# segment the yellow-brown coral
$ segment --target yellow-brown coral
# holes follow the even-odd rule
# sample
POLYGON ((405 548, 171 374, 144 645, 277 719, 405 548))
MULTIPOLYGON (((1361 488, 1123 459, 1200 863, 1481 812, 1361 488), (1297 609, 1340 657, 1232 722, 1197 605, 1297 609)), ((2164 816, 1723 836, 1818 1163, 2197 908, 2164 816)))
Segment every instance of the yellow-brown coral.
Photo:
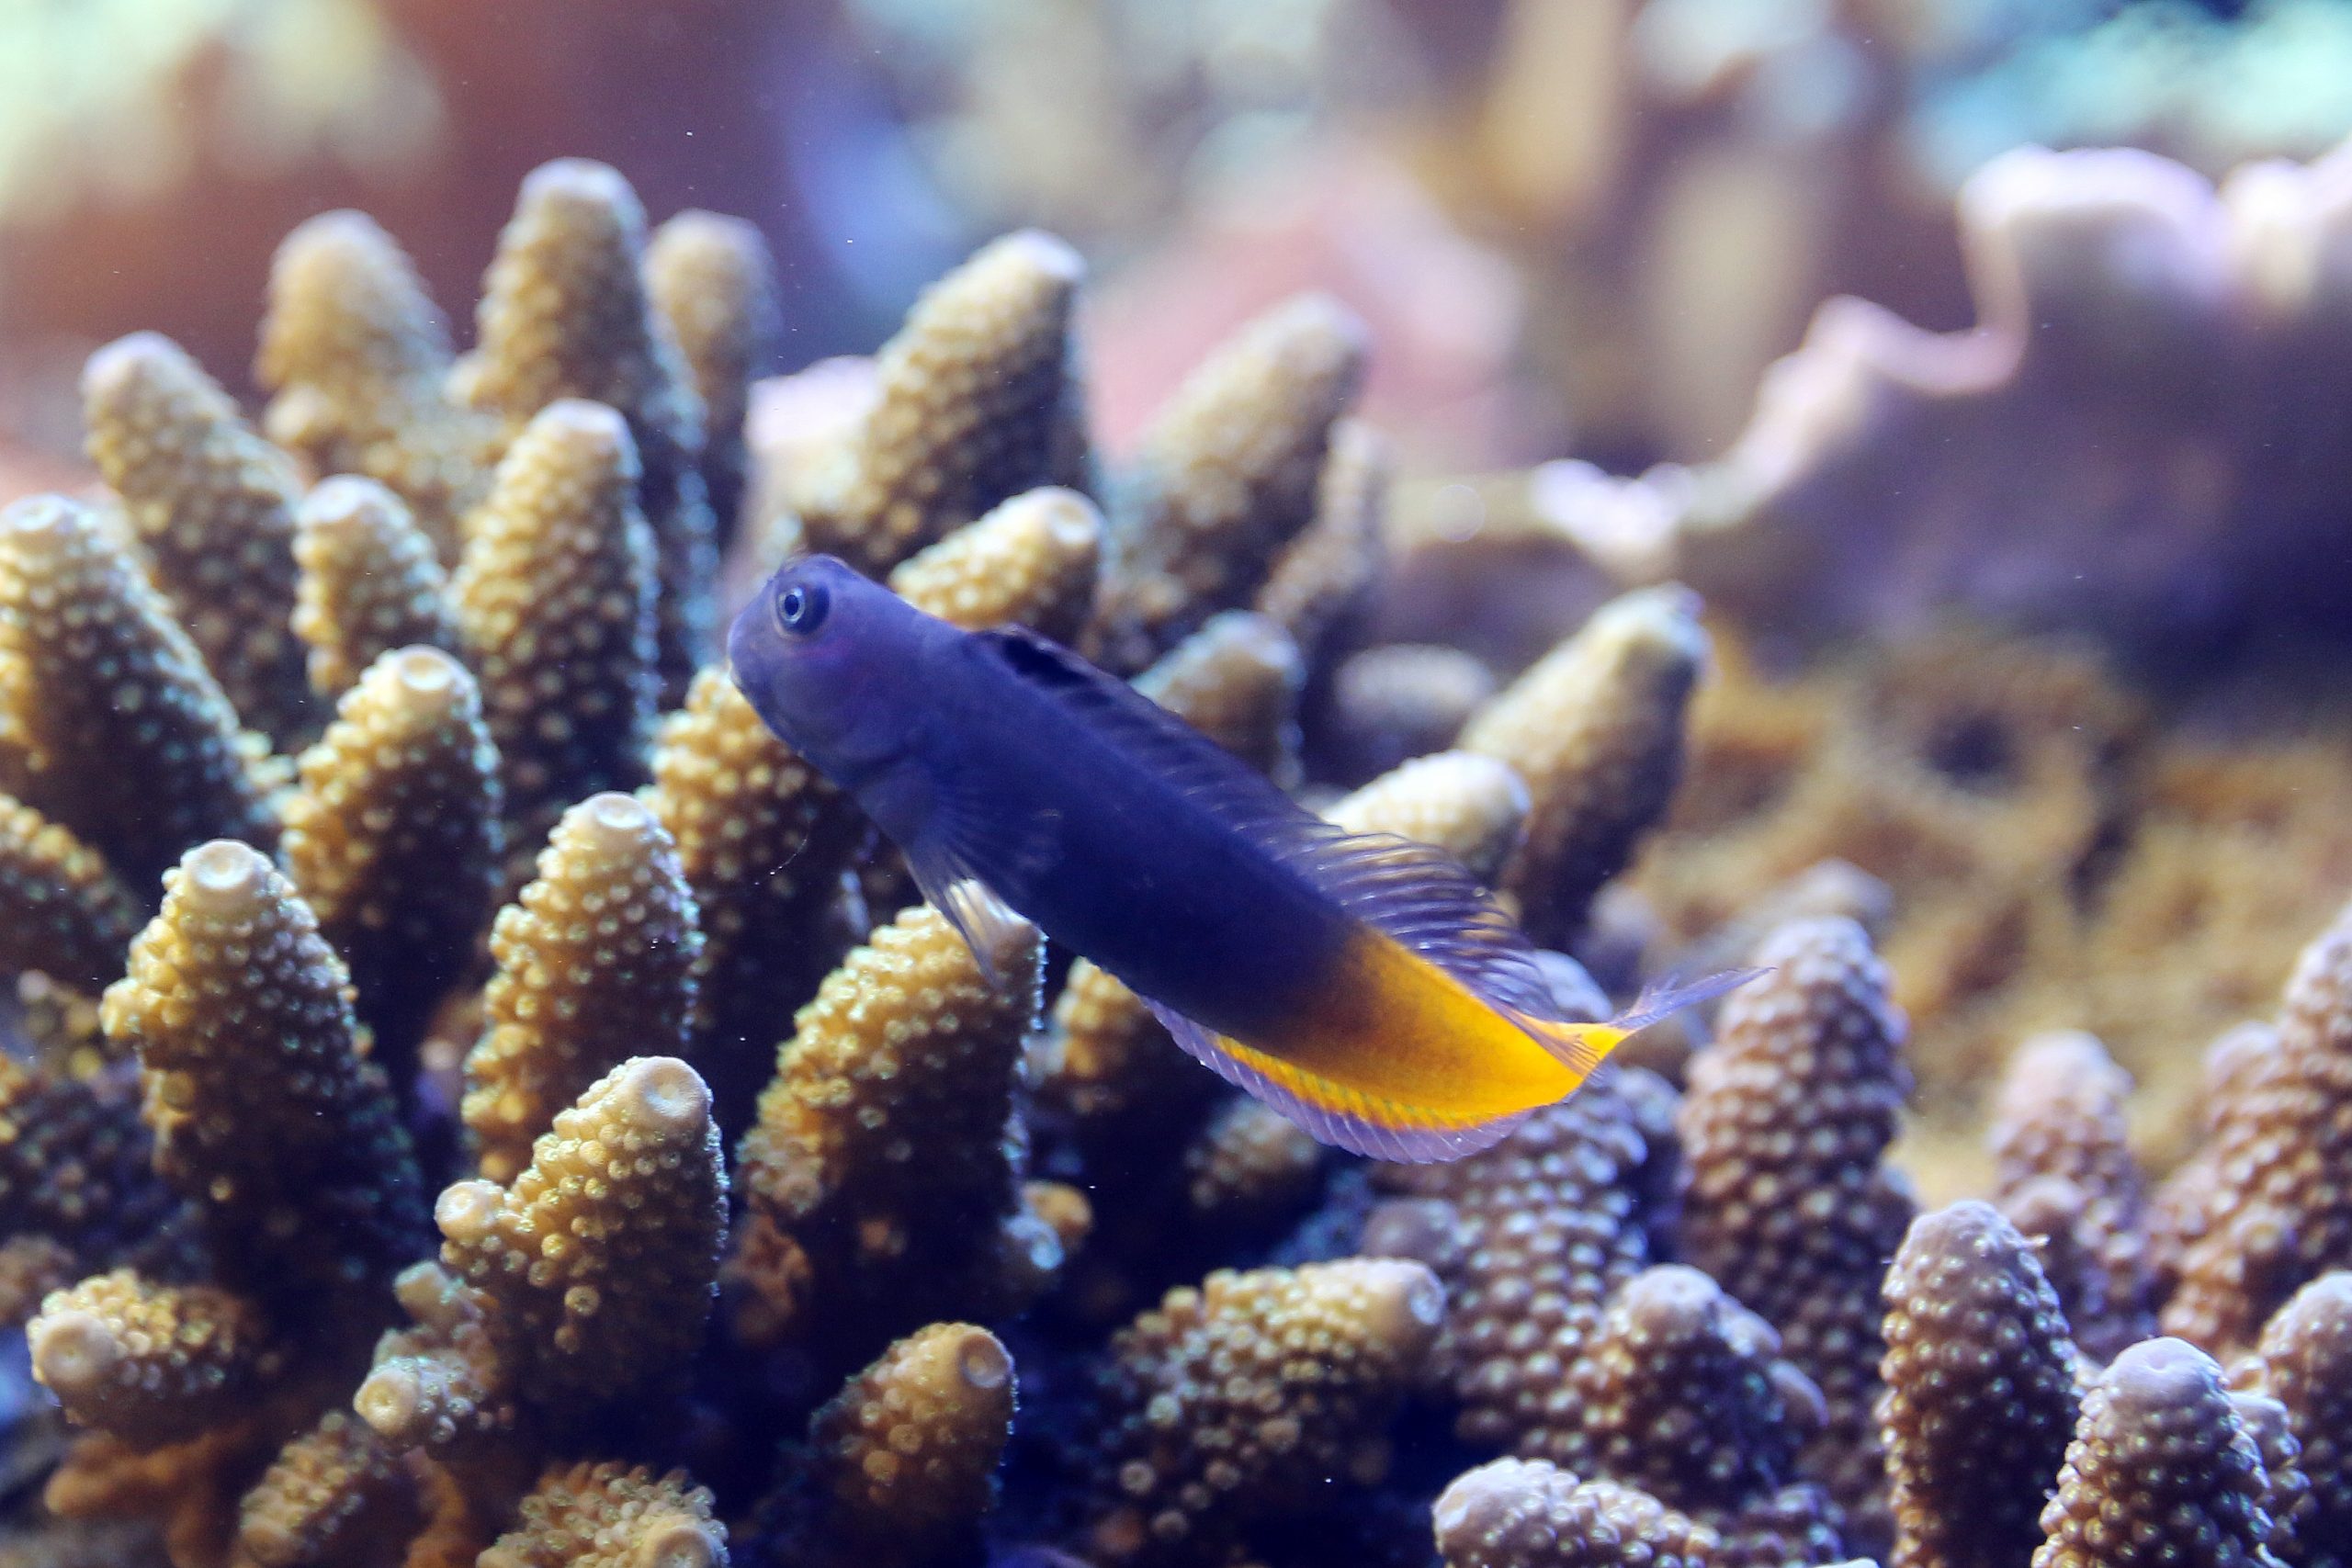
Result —
POLYGON ((290 462, 244 425, 230 398, 175 344, 155 333, 136 333, 93 355, 84 377, 91 457, 124 503, 157 583, 244 721, 282 745, 299 739, 318 716, 302 671, 303 650, 290 630, 297 572, 291 548, 298 489, 290 462))
POLYGON ((1064 243, 1042 233, 1024 231, 993 242, 926 290, 876 360, 877 400, 830 468, 808 478, 800 500, 800 523, 810 547, 841 556, 861 570, 878 575, 1010 497, 1042 485, 1081 485, 1083 449, 1070 450, 1078 383, 1069 368, 1069 325, 1082 265, 1064 243))
POLYGON ((300 503, 293 549, 301 572, 291 625, 309 648, 307 665, 311 686, 330 700, 348 689, 380 654, 407 646, 458 647, 445 573, 430 542, 397 495, 374 480, 338 475, 316 485, 300 503))
POLYGON ((527 825, 598 789, 631 786, 642 776, 656 697, 653 628, 655 581, 651 542, 635 497, 638 457, 626 425, 608 407, 568 399, 551 403, 523 428, 499 466, 490 495, 476 518, 451 587, 463 648, 481 682, 487 722, 500 754, 510 818, 527 825))
POLYGON ((469 964, 497 886, 503 845, 498 771, 473 679, 455 659, 435 649, 412 646, 379 657, 338 704, 336 719, 299 761, 300 788, 286 800, 285 857, 288 874, 318 918, 320 931, 349 966, 359 1015, 370 1025, 386 1072, 403 1089, 412 1076, 416 1044, 434 1009, 469 964))
POLYGON ((588 1087, 631 1055, 686 1054, 700 941, 693 898, 684 883, 674 846, 654 813, 633 796, 605 792, 567 810, 538 859, 538 876, 499 913, 490 942, 497 970, 485 994, 486 1032, 466 1058, 462 1111, 483 1178, 510 1182, 532 1161, 534 1140, 588 1087))
POLYGON ((211 836, 237 837, 270 848, 277 825, 238 739, 238 718, 182 629, 91 512, 62 498, 36 497, 0 511, 0 695, 13 748, 6 764, 23 800, 76 831, 138 888, 150 888, 184 851, 211 836))

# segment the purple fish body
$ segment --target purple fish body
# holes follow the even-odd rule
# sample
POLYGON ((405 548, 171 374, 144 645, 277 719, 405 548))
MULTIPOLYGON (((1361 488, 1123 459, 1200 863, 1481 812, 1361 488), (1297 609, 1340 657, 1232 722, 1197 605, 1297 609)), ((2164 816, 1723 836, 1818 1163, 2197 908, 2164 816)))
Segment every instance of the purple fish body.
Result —
POLYGON ((788 562, 738 616, 729 640, 735 681, 763 720, 795 750, 849 793, 903 852, 923 894, 971 940, 1014 912, 1130 986, 1194 1056, 1332 1143, 1393 1158, 1448 1158, 1495 1141, 1524 1112, 1572 1090, 1626 1026, 1562 1026, 1523 940, 1462 870, 1432 850, 1333 829, 1209 740, 1067 650, 1018 628, 972 633, 933 618, 830 557, 788 562))

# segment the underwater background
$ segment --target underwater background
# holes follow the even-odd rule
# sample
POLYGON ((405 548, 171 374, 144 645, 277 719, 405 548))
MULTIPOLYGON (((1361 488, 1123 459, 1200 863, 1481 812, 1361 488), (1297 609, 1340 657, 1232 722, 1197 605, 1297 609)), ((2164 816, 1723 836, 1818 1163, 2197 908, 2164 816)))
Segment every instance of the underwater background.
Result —
POLYGON ((0 0, 0 1565, 971 1568, 1762 1568, 2352 1564, 2352 0, 0 0), (1340 1154, 1195 1066, 1119 980, 1018 924, 974 954, 853 802, 760 724, 717 656, 726 618, 794 550, 827 550, 959 627, 1025 626, 1080 650, 1341 827, 1434 844, 1494 891, 1539 946, 1558 1008, 1601 1020, 1662 976, 1770 965, 1721 1003, 1637 1034, 1589 1087, 1457 1163, 1396 1166, 1340 1154))

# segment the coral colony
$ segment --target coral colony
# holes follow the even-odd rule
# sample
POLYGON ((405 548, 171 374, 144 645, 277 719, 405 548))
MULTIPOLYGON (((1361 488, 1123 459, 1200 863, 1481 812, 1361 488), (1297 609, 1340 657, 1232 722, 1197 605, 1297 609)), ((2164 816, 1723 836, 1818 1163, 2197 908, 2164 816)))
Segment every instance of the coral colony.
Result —
MULTIPOLYGON (((758 237, 729 219, 687 213, 648 236, 636 197, 615 171, 563 161, 533 173, 489 268, 473 348, 460 357, 392 238, 353 213, 316 219, 285 242, 260 334, 267 406, 250 423, 204 369, 164 339, 137 333, 91 358, 85 415, 103 493, 34 497, 0 513, 0 947, 20 976, 17 1047, 0 1059, 0 1294, 39 1385, 17 1389, 4 1562, 182 1568, 2321 1567, 2352 1562, 2352 888, 2334 795, 2304 795, 2291 749, 2224 757, 2153 738, 2133 702, 2091 663, 2012 643, 1766 679, 1686 587, 1639 587, 1510 682, 1465 651, 1366 647, 1359 610, 1383 574, 1387 470, 1352 407, 1369 350, 1362 325, 1321 299, 1277 309, 1205 357, 1127 461, 1090 444, 1072 336, 1079 257, 1020 233, 937 282, 875 358, 855 416, 787 466, 745 446, 750 380, 770 367, 782 314, 758 237), (1028 626, 1082 650, 1333 819, 1445 849, 1493 887, 1541 944, 1589 959, 1610 992, 1631 987, 1627 953, 1760 964, 1771 973, 1484 1152, 1453 1165, 1383 1166, 1337 1156, 1185 1060, 1141 1001, 1018 923, 983 965, 851 805, 763 727, 712 660, 724 587, 793 547, 838 555, 961 626, 1028 626), (1934 1185, 1984 1199, 1934 1205, 1904 1175, 1914 1077, 1974 1085, 1990 1128, 1944 1115, 1934 1185), (2202 1089, 2126 1051, 2170 1099, 2168 1129, 2089 1027, 2216 1036, 2202 1089), (2183 887, 2256 934, 2158 942, 2183 887), (2061 908, 2052 886, 2102 875, 2115 896, 2061 908)), ((1826 323, 1718 477, 1752 475, 1730 504, 1702 485, 1662 547, 1694 581, 1880 615, 1868 588, 1814 573, 1857 469, 1930 453, 1917 504, 1961 504, 1971 444, 2038 420, 2054 378, 2084 419, 2129 417, 2167 386, 2108 352, 2117 321, 2165 314, 2188 281, 2109 307, 2106 231, 2189 242, 2224 220, 2191 176, 2151 161, 1996 165, 1968 203, 1998 288, 1995 338, 1961 352, 1887 321, 1826 323)), ((2249 348, 2210 333, 2252 397, 2300 362, 2296 325, 2325 302, 2268 296, 2249 348)), ((1555 1000, 1605 1017, 1611 998, 1575 958, 1544 958, 1555 1000)), ((2226 208, 2242 229, 2323 179, 2273 172, 2226 208)), ((2052 442, 2030 486, 2086 483, 2052 442)))

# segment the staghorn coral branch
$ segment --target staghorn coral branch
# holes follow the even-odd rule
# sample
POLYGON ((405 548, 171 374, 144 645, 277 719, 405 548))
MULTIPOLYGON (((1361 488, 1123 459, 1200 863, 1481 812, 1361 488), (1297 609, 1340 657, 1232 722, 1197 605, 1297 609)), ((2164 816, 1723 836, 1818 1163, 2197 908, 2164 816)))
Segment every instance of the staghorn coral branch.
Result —
MULTIPOLYGON (((1821 1423, 1820 1395, 1796 1369, 1779 1359, 1779 1339, 1769 1325, 1725 1295, 1711 1278, 1685 1265, 1663 1265, 1643 1271, 1620 1289, 1566 1378, 1580 1421, 1578 1472, 1636 1486, 1729 1537, 1739 1534, 1735 1517, 1793 1480, 1798 1449, 1821 1423)), ((1833 1515, 1825 1549, 1838 1546, 1833 1515)))
POLYGON ((1083 268, 1076 254, 1056 238, 1029 230, 994 241, 925 290, 876 360, 876 400, 828 468, 807 477, 798 511, 807 545, 877 576, 1018 493, 1045 484, 1082 488, 1083 456, 1069 449, 1080 388, 1071 368, 1070 319, 1083 268))
POLYGON ((17 755, 7 760, 24 801, 75 831, 138 889, 149 888, 186 850, 209 837, 232 835, 271 848, 277 824, 239 740, 237 716, 187 637, 92 512, 58 497, 35 497, 0 511, 0 701, 17 755))
POLYGON ((2296 1568, 2337 1568, 2352 1560, 2352 1272, 2338 1270, 2303 1286, 2265 1325, 2253 1361, 2240 1365, 2235 1377, 2273 1397, 2283 1409, 2309 1492, 2288 1517, 2296 1536, 2296 1568))
POLYGON ((130 942, 143 923, 144 912, 138 898, 110 872, 99 855, 64 828, 21 803, 0 795, 0 970, 36 970, 66 986, 96 992, 121 974, 130 942))
POLYGON ((1330 675, 1329 722, 1335 763, 1350 777, 1364 777, 1393 770, 1402 762, 1452 747, 1464 726, 1495 694, 1498 686, 1493 672, 1478 658, 1457 649, 1440 645, 1390 644, 1363 650, 1343 660, 1330 675))
POLYGON ((745 1125, 773 1060, 770 1048, 792 1028, 793 1015, 854 940, 832 929, 843 877, 869 831, 855 805, 773 735, 721 668, 698 674, 681 710, 665 720, 652 760, 653 781, 646 797, 677 845, 680 865, 699 912, 704 945, 696 967, 695 1058, 709 1067, 718 1120, 729 1137, 745 1125))
POLYGON ((1715 1568, 1723 1545, 1713 1531, 1632 1487, 1607 1481, 1579 1483, 1576 1475, 1545 1461, 1505 1460, 1488 1462, 1457 1477, 1439 1496, 1434 1510, 1436 1546, 1446 1568, 1715 1568))
POLYGON ((2126 1349, 2090 1388, 2053 1496, 2042 1515, 2044 1540, 2032 1558, 2033 1568, 2198 1568, 2228 1564, 2279 1568, 2266 1544, 2271 1527, 2263 1506, 2265 1485, 2261 1459, 2223 1391, 2219 1369, 2208 1357, 2179 1339, 2151 1339, 2126 1349))
POLYGON ((412 645, 454 649, 459 643, 445 573, 431 543, 395 492, 374 481, 346 475, 322 480, 304 497, 298 511, 293 549, 300 571, 292 626, 309 647, 307 668, 312 689, 324 699, 340 696, 383 653, 412 645))
POLYGON ((1707 660, 1708 644, 1692 594, 1671 587, 1641 591, 1612 602, 1473 716, 1459 737, 1460 749, 1493 757, 1518 771, 1532 799, 1525 840, 1502 876, 1501 888, 1517 898, 1528 933, 1542 945, 1560 946, 1582 926, 1592 896, 1626 863, 1639 837, 1662 817, 1680 773, 1687 703, 1707 660))
POLYGON ((1414 759, 1387 773, 1333 805, 1325 816, 1334 824, 1351 832, 1391 834, 1436 847, 1453 856, 1483 884, 1494 881, 1522 838, 1530 803, 1526 787, 1509 765, 1472 751, 1446 751, 1414 759))
POLYGON ((1342 419, 1334 425, 1317 490, 1315 519, 1283 550, 1251 606, 1283 626, 1313 669, 1325 668, 1386 567, 1384 534, 1394 463, 1385 438, 1360 421, 1342 419))
POLYGON ((1996 1210, 1982 1202, 1962 1202, 1923 1216, 1913 1224, 1886 1278, 1882 1372, 1887 1390, 1879 1413, 1890 1479, 1894 1537, 1890 1568, 2011 1568, 2029 1558, 2041 1540, 2041 1509, 2063 1463, 2077 1415, 2077 1360, 2056 1295, 2036 1262, 2032 1245, 1996 1210))
POLYGON ((26 1331, 34 1373, 78 1423, 106 1431, 142 1450, 187 1439, 239 1414, 280 1360, 256 1306, 240 1297, 212 1287, 160 1285, 123 1269, 91 1278, 49 1297, 26 1331))
POLYGON ((645 255, 645 282, 650 299, 681 351, 687 373, 705 408, 707 437, 699 466, 716 524, 718 547, 723 551, 742 521, 747 459, 743 428, 752 381, 770 369, 781 353, 784 328, 774 260, 757 227, 743 220, 692 209, 675 215, 655 229, 645 255))
POLYGON ((645 221, 641 206, 627 181, 609 166, 582 159, 560 159, 536 168, 522 183, 514 215, 502 232, 478 310, 479 346, 454 368, 450 385, 459 400, 499 415, 510 441, 548 407, 564 399, 603 402, 624 417, 639 462, 629 476, 650 532, 657 592, 656 653, 664 695, 673 700, 710 651, 717 563, 712 516, 698 465, 704 443, 704 412, 667 326, 649 300, 641 272, 645 221))
POLYGON ((1288 788, 1300 773, 1297 707, 1306 673, 1297 648, 1278 623, 1253 612, 1232 611, 1210 618, 1134 681, 1136 689, 1183 719, 1226 750, 1288 788))
POLYGON ((756 1340, 820 1342, 831 1359, 854 1364, 898 1332, 960 1312, 981 1317, 1021 1309, 1043 1292, 1063 1261, 1055 1230, 1025 1206, 1018 1182, 1022 1139, 1012 1100, 1025 1035, 1035 1024, 1043 940, 1023 922, 997 938, 986 973, 953 927, 929 906, 916 906, 877 931, 830 977, 798 1017, 738 1155, 747 1209, 734 1268, 751 1290, 738 1329, 756 1340))
POLYGON ((274 257, 255 372, 273 396, 262 422, 269 438, 304 459, 317 475, 357 474, 387 486, 415 511, 415 521, 442 566, 455 564, 468 516, 485 493, 499 441, 496 421, 448 400, 442 389, 451 362, 447 323, 424 289, 409 258, 372 218, 343 209, 312 217, 288 233, 274 257))
POLYGON ((1106 1564, 1208 1560, 1254 1520, 1310 1512, 1348 1471, 1351 1450, 1384 1426, 1430 1352, 1445 1315, 1445 1292, 1427 1268, 1403 1260, 1355 1258, 1299 1268, 1213 1273, 1199 1288, 1182 1288, 1114 1336, 1095 1377, 1096 1411, 1087 1461, 1091 1491, 1083 1541, 1091 1560, 1106 1564))
POLYGON ((655 581, 652 547, 634 494, 639 461, 628 428, 609 407, 569 399, 550 403, 523 428, 501 462, 491 492, 475 521, 451 588, 461 640, 481 686, 486 718, 503 768, 507 812, 522 842, 537 839, 536 825, 566 805, 597 790, 634 785, 643 775, 657 694, 653 631, 655 581))
POLYGON ((1433 1268, 1450 1293, 1447 1321, 1430 1361, 1432 1379, 1456 1406, 1455 1434, 1480 1448, 1546 1459, 1580 1453, 1584 1442, 1578 1413, 1557 1397, 1561 1378, 1598 1328, 1606 1302, 1649 1261, 1648 1241, 1637 1219, 1636 1179, 1652 1152, 1616 1074, 1600 1078, 1566 1102, 1537 1112, 1491 1149, 1450 1165, 1382 1168, 1375 1181, 1396 1197, 1374 1209, 1364 1229, 1363 1251, 1415 1258, 1433 1268))
POLYGON ((480 1174, 494 1182, 510 1183, 532 1162, 534 1142, 590 1085, 633 1055, 686 1055, 701 941, 693 897, 685 885, 673 843, 652 810, 633 796, 605 792, 566 811, 537 861, 537 877, 498 914, 490 940, 497 969, 484 996, 485 1032, 466 1058, 462 1116, 473 1140, 480 1174))
POLYGON ((1787 924, 1762 945, 1755 959, 1772 972, 1733 995, 1720 1012, 1716 1041, 1693 1057, 1678 1122, 1683 1150, 1681 1253, 1780 1331, 1786 1356, 1822 1390, 1827 1421, 1803 1465, 1850 1513, 1856 1536, 1867 1543, 1885 1530, 1883 1466, 1873 1409, 1879 1392, 1881 1282, 1914 1209, 1907 1190, 1883 1162, 1908 1086, 1902 1019, 1887 1000, 1887 976, 1859 925, 1839 918, 1787 924))
POLYGON ((480 1556, 480 1568, 727 1568, 726 1529, 713 1517, 711 1494, 692 1484, 682 1471, 658 1475, 649 1469, 609 1461, 549 1471, 522 1502, 520 1522, 480 1556))
POLYGON ((289 629, 296 595, 296 569, 291 548, 298 489, 290 462, 244 424, 231 400, 178 345, 157 333, 141 333, 118 340, 92 355, 82 380, 90 457, 122 501, 158 586, 243 719, 282 747, 300 738, 319 716, 302 671, 303 649, 289 629))
POLYGON ((231 1568, 309 1568, 312 1564, 356 1568, 394 1568, 423 1523, 423 1499, 417 1475, 363 1423, 342 1412, 331 1412, 280 1450, 265 1475, 241 1500, 231 1568))
POLYGON ((931 1325, 894 1343, 876 1362, 855 1376, 810 1419, 808 1443, 781 1489, 762 1503, 760 1558, 813 1568, 918 1568, 970 1551, 979 1522, 996 1505, 996 1473, 1012 1430, 1015 1393, 1012 1359, 994 1335, 971 1324, 952 1323, 931 1325))
POLYGON ((2154 1331, 2144 1237, 2145 1205, 2140 1171, 2127 1142, 2124 1104, 2132 1080, 2088 1034, 2062 1032, 2037 1037, 2019 1047, 2002 1085, 1989 1136, 1996 1168, 1995 1200, 2018 1228, 2046 1248, 2044 1265, 2077 1340, 2087 1353, 2102 1360, 2154 1331))
POLYGON ((1318 489, 1335 423, 1355 400, 1365 359, 1364 328, 1354 316, 1328 298, 1310 294, 1278 307, 1244 327, 1194 370, 1157 417, 1114 505, 1114 547, 1111 571, 1086 644, 1089 656, 1106 668, 1131 674, 1152 663, 1218 611, 1246 607, 1264 585, 1281 555, 1316 519, 1318 489))
POLYGON ((2274 1051, 2251 1066, 2243 1089, 2230 1093, 2211 1138, 2214 1186, 2204 1201, 2205 1231, 2181 1251, 2179 1285, 2161 1313, 2165 1330, 2222 1353, 2250 1348, 2263 1322, 2304 1283, 2331 1269, 2352 1265, 2352 908, 2306 948, 2286 989, 2274 1051))
POLYGON ((478 1178, 445 1188, 435 1206, 444 1264, 481 1293, 484 1325, 522 1396, 544 1411, 575 1413, 631 1399, 671 1382, 699 1343, 714 1293, 725 1215, 727 1183, 707 1087, 688 1065, 673 1057, 644 1056, 625 1061, 591 1086, 534 1145, 530 1166, 506 1185, 478 1178))
POLYGON ((106 992, 101 1017, 109 1041, 138 1053, 146 1085, 145 1113, 156 1134, 155 1168, 198 1209, 222 1281, 266 1299, 378 1285, 422 1248, 424 1211, 418 1169, 381 1072, 363 1057, 342 964, 320 934, 311 910, 263 855, 246 844, 218 840, 190 852, 166 880, 163 910, 132 945, 129 974, 106 992))
POLYGON ((377 1057, 403 1093, 415 1076, 417 1046, 435 1006, 469 965, 497 886, 503 844, 497 765, 474 680, 454 658, 435 649, 411 646, 379 657, 338 703, 336 719, 299 761, 300 787, 287 801, 284 851, 288 875, 318 917, 321 932, 349 965, 357 1011, 373 1032, 377 1057))
POLYGON ((0 1296, 0 1323, 19 1324, 30 1316, 49 1290, 70 1284, 94 1266, 104 1266, 145 1250, 174 1213, 177 1202, 151 1169, 152 1138, 139 1114, 139 1094, 131 1073, 111 1065, 83 1077, 49 1066, 27 1066, 0 1055, 0 1232, 15 1253, 10 1286, 0 1296))
POLYGON ((1023 491, 898 565, 888 578, 892 590, 921 609, 968 630, 1019 624, 1056 641, 1073 638, 1095 596, 1104 525, 1092 502, 1075 491, 1051 487, 1023 491))

